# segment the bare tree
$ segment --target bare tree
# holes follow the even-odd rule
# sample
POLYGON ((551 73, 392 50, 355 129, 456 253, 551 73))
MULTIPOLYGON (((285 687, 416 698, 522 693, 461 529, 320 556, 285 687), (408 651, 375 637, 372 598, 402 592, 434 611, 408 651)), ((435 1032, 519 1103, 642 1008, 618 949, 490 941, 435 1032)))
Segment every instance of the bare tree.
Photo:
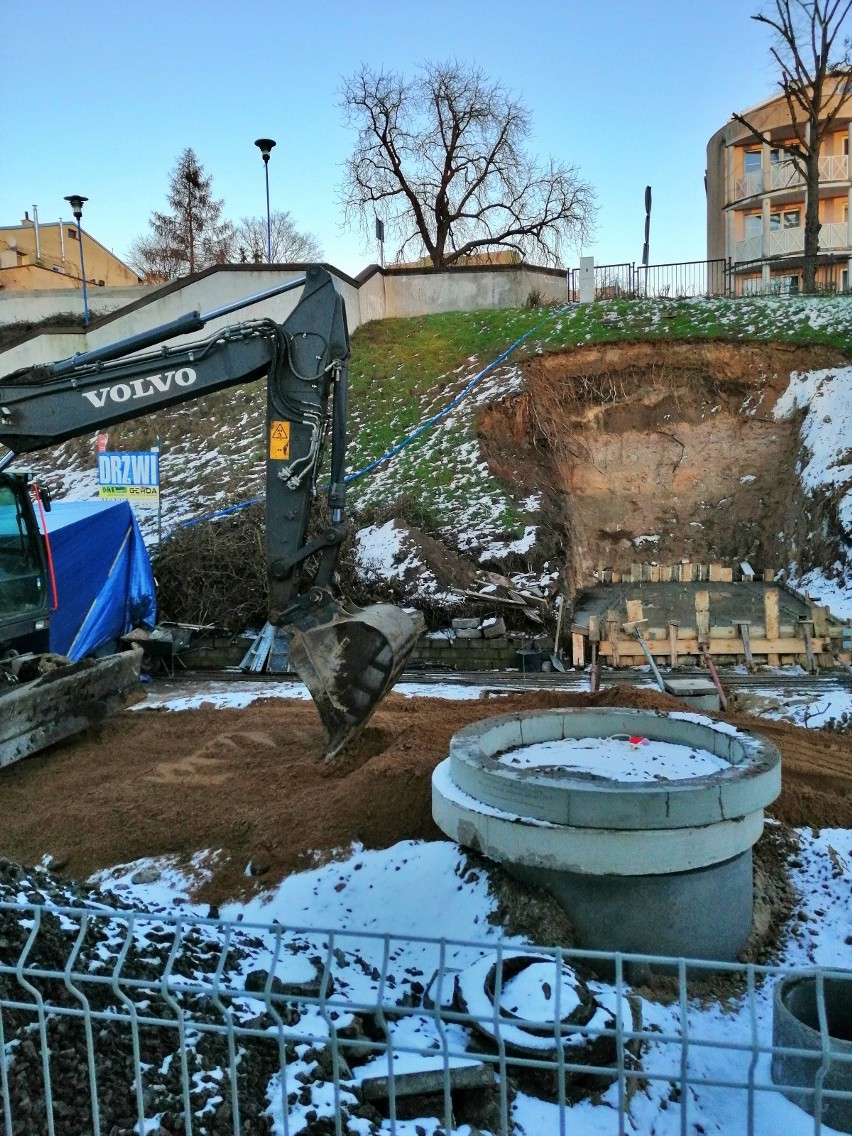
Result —
POLYGON ((769 50, 779 69, 779 84, 789 112, 793 136, 789 142, 776 142, 741 115, 734 113, 733 118, 747 128, 758 141, 776 147, 787 154, 794 167, 804 180, 806 195, 803 268, 803 291, 815 291, 820 226, 819 208, 820 155, 823 141, 831 131, 840 110, 852 91, 848 40, 843 42, 841 50, 836 46, 841 29, 852 5, 852 0, 775 0, 770 8, 751 17, 772 30, 777 40, 769 50))
MULTIPOLYGON (((318 239, 312 234, 298 231, 289 213, 284 211, 273 211, 270 218, 272 263, 313 263, 322 260, 324 253, 318 239)), ((267 262, 267 222, 265 217, 244 217, 234 229, 231 260, 256 263, 267 262)))
POLYGON ((149 221, 149 234, 133 242, 128 257, 130 264, 147 279, 173 279, 228 260, 233 236, 233 226, 221 217, 223 202, 212 196, 212 176, 206 175, 193 150, 186 147, 171 174, 168 201, 172 213, 153 212, 149 221))
POLYGON ((487 81, 479 70, 455 63, 423 64, 410 82, 389 71, 376 72, 365 65, 343 84, 340 92, 345 121, 358 132, 354 150, 347 163, 342 195, 347 223, 357 222, 366 235, 378 216, 398 244, 397 261, 425 254, 435 267, 447 267, 473 255, 504 248, 559 264, 564 243, 577 244, 587 239, 594 222, 596 195, 574 167, 549 160, 541 165, 523 150, 530 131, 530 112, 498 82, 487 81))

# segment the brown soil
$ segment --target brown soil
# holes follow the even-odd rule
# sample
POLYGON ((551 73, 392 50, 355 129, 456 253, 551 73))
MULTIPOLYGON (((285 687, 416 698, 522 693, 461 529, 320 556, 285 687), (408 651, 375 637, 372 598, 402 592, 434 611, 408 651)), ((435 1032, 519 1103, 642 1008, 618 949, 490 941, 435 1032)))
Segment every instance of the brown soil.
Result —
POLYGON ((772 412, 793 371, 830 367, 844 362, 839 353, 823 348, 705 342, 656 342, 587 347, 537 358, 525 366, 526 391, 520 396, 485 408, 480 422, 481 440, 494 472, 521 493, 543 490, 545 522, 567 552, 570 579, 579 587, 601 566, 624 570, 634 561, 652 559, 658 563, 750 560, 755 567, 776 567, 805 557, 815 563, 834 563, 838 534, 830 500, 805 501, 795 471, 799 448, 798 421, 775 422, 772 412))
MULTIPOLYGON (((200 901, 217 902, 255 888, 267 888, 289 873, 315 865, 358 841, 368 848, 384 848, 406 838, 442 839, 430 816, 430 775, 435 765, 447 755, 449 739, 462 725, 491 714, 558 706, 609 705, 672 708, 682 705, 652 690, 606 689, 597 695, 538 693, 482 701, 408 700, 394 694, 385 699, 351 753, 329 765, 321 760, 321 731, 313 704, 269 699, 240 710, 203 709, 184 712, 124 712, 95 730, 0 772, 0 855, 30 865, 50 853, 70 876, 82 878, 99 869, 145 857, 171 853, 187 857, 201 849, 221 849, 216 876, 196 893, 200 901), (251 879, 244 874, 249 860, 264 873, 251 879)), ((727 720, 768 735, 782 751, 784 790, 771 812, 791 825, 852 827, 852 738, 765 722, 734 713, 727 720)))

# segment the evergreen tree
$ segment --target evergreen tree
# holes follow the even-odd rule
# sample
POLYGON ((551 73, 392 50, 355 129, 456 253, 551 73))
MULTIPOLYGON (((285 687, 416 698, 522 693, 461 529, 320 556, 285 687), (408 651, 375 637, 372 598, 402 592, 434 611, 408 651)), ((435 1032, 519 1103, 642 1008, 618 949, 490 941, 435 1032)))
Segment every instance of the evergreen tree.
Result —
POLYGON ((168 201, 171 212, 153 212, 149 221, 149 233, 133 242, 128 258, 133 267, 149 280, 164 279, 168 280, 199 271, 216 263, 226 263, 230 258, 234 233, 232 224, 221 217, 223 201, 215 198, 212 192, 212 176, 206 174, 192 148, 186 148, 180 156, 170 178, 168 201))

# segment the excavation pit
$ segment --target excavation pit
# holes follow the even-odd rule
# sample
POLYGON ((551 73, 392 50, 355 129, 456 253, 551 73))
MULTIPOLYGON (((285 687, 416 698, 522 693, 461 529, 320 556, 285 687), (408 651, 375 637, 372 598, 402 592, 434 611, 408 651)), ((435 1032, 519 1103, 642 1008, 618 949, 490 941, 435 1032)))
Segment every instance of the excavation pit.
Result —
POLYGON ((548 890, 569 914, 583 948, 721 960, 735 959, 749 935, 752 921, 752 847, 763 831, 763 809, 780 793, 780 754, 768 740, 697 714, 597 708, 538 712, 490 718, 465 727, 452 738, 449 757, 434 770, 432 789, 433 817, 440 828, 458 842, 502 863, 515 877, 548 890))

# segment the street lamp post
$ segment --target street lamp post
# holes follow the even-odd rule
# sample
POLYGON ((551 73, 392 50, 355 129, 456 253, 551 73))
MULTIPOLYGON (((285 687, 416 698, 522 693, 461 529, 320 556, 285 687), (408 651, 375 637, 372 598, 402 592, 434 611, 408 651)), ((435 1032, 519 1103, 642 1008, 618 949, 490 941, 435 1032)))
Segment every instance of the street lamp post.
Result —
POLYGON ((85 270, 81 223, 83 204, 89 199, 79 195, 69 195, 64 198, 69 204, 76 220, 78 241, 80 254, 80 261, 84 319, 84 326, 87 326, 89 321, 85 270))
POLYGON ((254 144, 260 149, 264 164, 265 176, 267 223, 267 253, 268 263, 271 263, 271 221, 269 188, 268 165, 271 151, 277 143, 273 140, 268 138, 261 138, 256 140, 254 144))

